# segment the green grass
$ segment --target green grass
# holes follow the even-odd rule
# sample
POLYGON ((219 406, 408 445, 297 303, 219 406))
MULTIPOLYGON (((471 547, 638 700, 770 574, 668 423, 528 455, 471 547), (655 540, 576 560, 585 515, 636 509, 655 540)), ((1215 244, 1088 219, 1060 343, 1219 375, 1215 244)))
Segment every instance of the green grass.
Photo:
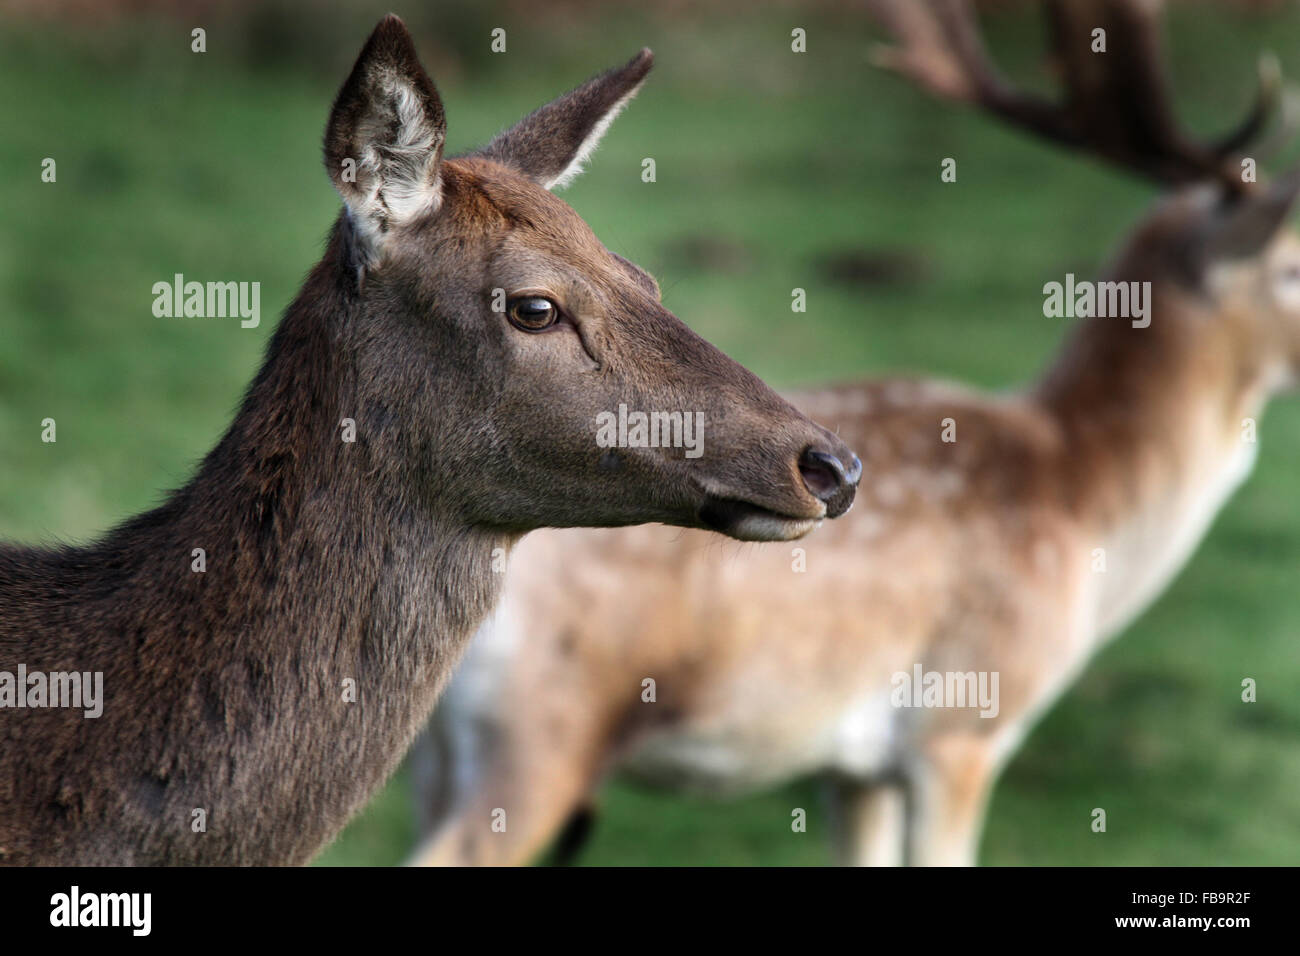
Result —
MULTIPOLYGON (((676 19, 625 11, 596 20, 560 14, 537 23, 464 4, 449 7, 450 30, 419 35, 447 106, 452 151, 470 146, 573 82, 650 44, 657 52, 656 72, 567 197, 610 247, 657 272, 668 307, 731 354, 781 387, 906 368, 998 388, 1030 379, 1054 351, 1065 326, 1041 318, 1041 283, 1066 271, 1093 271, 1153 194, 1143 184, 1028 141, 958 108, 938 106, 866 64, 870 32, 852 12, 680 12, 676 19), (911 267, 892 280, 854 288, 824 278, 821 260, 846 251, 901 256, 911 267), (703 264, 674 250, 702 239, 735 253, 703 264), (499 21, 510 31, 512 54, 487 55, 485 33, 499 21), (809 54, 789 53, 789 28, 809 29, 809 54), (958 183, 940 184, 939 162, 957 158, 958 183), (808 313, 790 313, 791 288, 807 289, 808 313), (657 183, 639 180, 645 156, 657 160, 657 183)), ((256 36, 214 23, 205 56, 188 52, 188 27, 153 20, 92 30, 10 22, 0 34, 0 79, 7 94, 0 188, 0 534, 11 540, 84 539, 158 500, 159 490, 179 484, 224 429, 275 322, 315 259, 338 204, 319 164, 319 141, 329 101, 365 31, 366 11, 276 35, 274 6, 256 36), (150 286, 173 275, 262 281, 263 326, 153 318, 150 286), (57 159, 58 183, 39 182, 41 158, 57 159), (58 420, 58 443, 39 442, 42 418, 58 420), (264 67, 266 44, 283 53, 280 69, 264 67)), ((1282 400, 1263 422, 1261 463, 1172 588, 1119 641, 1102 653, 1026 742, 996 792, 981 858, 989 864, 1275 864, 1300 862, 1300 609, 1293 586, 1300 557, 1300 401, 1282 400), (1258 678, 1260 703, 1239 704, 1240 680, 1258 678), (1091 833, 1090 810, 1108 809, 1108 833, 1091 833)), ((821 798, 809 781, 725 805, 610 785, 585 863, 812 864, 828 861, 821 798), (791 833, 791 808, 809 809, 808 833, 791 833)), ((1290 75, 1300 74, 1300 13, 1284 7, 1258 20, 1197 5, 1178 6, 1171 43, 1183 117, 1200 131, 1226 126, 1247 104, 1255 52, 1272 46, 1290 75)), ((413 839, 408 777, 399 775, 319 862, 380 865, 402 859, 413 839)), ((1035 22, 1012 14, 989 22, 993 48, 1015 76, 1040 85, 1035 22)))

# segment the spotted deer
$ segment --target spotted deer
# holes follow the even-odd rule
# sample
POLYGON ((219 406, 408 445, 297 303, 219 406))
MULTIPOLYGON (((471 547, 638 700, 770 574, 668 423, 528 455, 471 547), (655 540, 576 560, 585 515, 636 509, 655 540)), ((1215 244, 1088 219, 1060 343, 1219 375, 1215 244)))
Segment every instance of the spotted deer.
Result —
POLYGON ((571 179, 652 67, 649 50, 553 101, 469 155, 444 159, 445 111, 400 19, 388 17, 373 32, 335 101, 324 141, 325 166, 345 204, 323 257, 282 319, 232 425, 185 487, 87 547, 0 547, 0 674, 102 673, 102 715, 33 705, 35 684, 18 689, 28 707, 0 709, 0 862, 11 864, 296 864, 308 861, 385 780, 421 728, 462 648, 497 599, 504 557, 525 532, 538 527, 663 522, 754 540, 794 539, 849 508, 860 468, 851 450, 691 331, 662 305, 653 279, 603 246, 573 209, 547 191, 571 179), (618 406, 703 414, 703 453, 691 459, 672 447, 599 447, 595 421, 618 406))
POLYGON ((1145 608, 1185 563, 1216 513, 1250 471, 1256 445, 1243 441, 1243 427, 1300 369, 1300 242, 1281 226, 1300 185, 1294 174, 1266 187, 1242 183, 1239 151, 1260 131, 1278 87, 1267 69, 1260 103, 1239 131, 1212 146, 1185 137, 1174 124, 1159 55, 1157 11, 1152 3, 1051 3, 1049 24, 1069 92, 1061 105, 1016 90, 997 74, 980 42, 977 22, 965 2, 901 2, 876 5, 895 42, 879 60, 947 99, 976 104, 1016 126, 1154 178, 1172 189, 1123 241, 1107 278, 1152 284, 1148 319, 1081 318, 1060 355, 1033 385, 994 396, 938 381, 896 378, 792 394, 791 402, 838 433, 862 454, 865 480, 856 511, 799 550, 770 546, 722 549, 703 535, 650 526, 613 532, 555 531, 533 535, 514 553, 511 579, 496 614, 477 639, 415 754, 425 835, 412 861, 424 864, 516 864, 530 860, 561 831, 575 837, 602 780, 615 769, 659 786, 711 795, 740 793, 808 774, 822 774, 831 792, 838 859, 853 864, 972 864, 990 787, 1034 721, 1070 684, 1094 652, 1145 608), (1088 42, 1098 25, 1109 32, 1109 55, 1091 58, 1088 42), (934 673, 948 696, 926 697, 934 673))

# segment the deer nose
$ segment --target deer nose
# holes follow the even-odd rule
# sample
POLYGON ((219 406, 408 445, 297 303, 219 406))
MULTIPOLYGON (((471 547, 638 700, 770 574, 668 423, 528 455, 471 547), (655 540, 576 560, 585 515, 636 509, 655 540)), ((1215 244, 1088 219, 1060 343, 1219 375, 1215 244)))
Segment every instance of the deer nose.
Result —
POLYGON ((848 452, 848 466, 834 454, 809 447, 802 454, 799 463, 800 474, 807 490, 826 505, 828 517, 835 518, 846 512, 854 500, 855 490, 862 473, 862 465, 858 455, 848 452))

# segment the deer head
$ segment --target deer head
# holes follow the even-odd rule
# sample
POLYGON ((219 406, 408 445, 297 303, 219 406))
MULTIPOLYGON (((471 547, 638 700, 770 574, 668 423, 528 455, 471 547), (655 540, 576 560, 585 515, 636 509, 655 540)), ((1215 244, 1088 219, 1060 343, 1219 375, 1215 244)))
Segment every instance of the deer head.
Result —
POLYGON ((614 117, 637 91, 653 63, 648 49, 536 111, 477 151, 455 158, 443 157, 446 123, 442 104, 400 19, 389 15, 372 33, 334 105, 323 148, 327 169, 346 206, 339 225, 356 315, 341 331, 360 368, 362 404, 373 421, 392 417, 402 401, 398 465, 424 486, 419 491, 473 524, 511 531, 558 525, 610 526, 646 522, 708 527, 745 540, 789 539, 849 509, 861 465, 846 445, 796 411, 749 372, 698 337, 661 304, 657 283, 642 270, 606 249, 572 208, 548 191, 574 178, 614 117), (629 412, 703 416, 702 448, 689 458, 681 447, 602 447, 597 440, 599 416, 616 414, 629 412))
POLYGON ((1014 88, 996 69, 983 47, 976 19, 967 0, 872 0, 874 12, 899 45, 877 50, 876 63, 903 75, 939 97, 976 106, 1029 133, 1069 149, 1087 153, 1167 187, 1170 191, 1133 229, 1110 270, 1114 278, 1151 281, 1159 335, 1167 331, 1205 334, 1242 352, 1240 360, 1274 385, 1295 380, 1300 368, 1300 240, 1284 225, 1300 191, 1300 170, 1267 185, 1243 180, 1243 150, 1259 138, 1278 102, 1281 86, 1275 58, 1261 57, 1257 101, 1244 122, 1216 140, 1202 143, 1179 130, 1163 65, 1159 0, 1050 0, 1046 5, 1052 55, 1066 89, 1061 103, 1014 88), (1099 30, 1104 31, 1105 51, 1096 48, 1099 30))

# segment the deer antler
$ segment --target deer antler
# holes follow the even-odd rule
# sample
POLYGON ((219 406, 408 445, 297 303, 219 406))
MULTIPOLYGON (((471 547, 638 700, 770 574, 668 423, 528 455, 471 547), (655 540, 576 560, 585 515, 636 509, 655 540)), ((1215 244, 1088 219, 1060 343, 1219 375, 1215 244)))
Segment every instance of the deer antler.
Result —
POLYGON ((938 97, 975 104, 1015 125, 1064 146, 1086 150, 1117 165, 1170 185, 1215 178, 1236 191, 1243 188, 1235 155, 1258 136, 1276 107, 1282 89, 1276 59, 1261 57, 1257 100, 1247 119, 1236 129, 1212 143, 1196 142, 1180 130, 1175 117, 1164 68, 1159 26, 1161 0, 1047 0, 1048 22, 1053 52, 1063 71, 1065 91, 1062 103, 1016 89, 1001 76, 984 48, 969 0, 871 0, 870 6, 898 45, 875 50, 874 62, 905 76, 938 97), (1093 30, 1105 30, 1106 52, 1093 52, 1093 30))

